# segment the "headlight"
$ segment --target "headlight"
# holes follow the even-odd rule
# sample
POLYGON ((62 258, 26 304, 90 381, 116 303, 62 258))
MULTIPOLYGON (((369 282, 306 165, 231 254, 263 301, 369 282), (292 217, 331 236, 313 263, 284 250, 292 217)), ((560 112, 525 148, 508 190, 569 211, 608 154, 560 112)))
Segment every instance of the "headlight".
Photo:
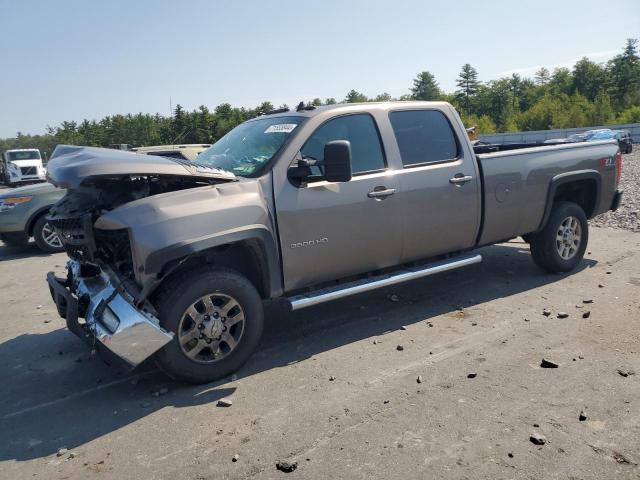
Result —
POLYGON ((22 197, 12 197, 0 198, 0 213, 11 209, 20 204, 25 203, 31 201, 33 197, 29 196, 22 197))

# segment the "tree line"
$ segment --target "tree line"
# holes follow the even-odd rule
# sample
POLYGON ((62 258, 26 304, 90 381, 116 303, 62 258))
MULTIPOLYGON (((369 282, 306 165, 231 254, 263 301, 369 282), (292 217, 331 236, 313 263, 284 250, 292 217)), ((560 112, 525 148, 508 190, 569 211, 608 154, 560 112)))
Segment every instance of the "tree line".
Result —
MULTIPOLYGON (((452 93, 444 93, 432 73, 424 71, 417 75, 408 93, 396 99, 385 92, 371 98, 354 89, 350 90, 342 100, 314 98, 307 105, 319 106, 328 104, 399 100, 441 100, 450 102, 457 108, 466 126, 476 126, 480 133, 537 130, 640 122, 640 56, 638 50, 638 39, 628 39, 622 52, 605 64, 596 63, 584 57, 571 68, 539 69, 533 78, 523 77, 515 73, 508 77, 481 83, 477 70, 469 64, 463 65, 456 82, 457 90, 452 93)), ((234 107, 225 102, 211 110, 203 105, 192 111, 186 111, 179 103, 171 116, 144 113, 106 116, 100 120, 66 121, 55 127, 48 126, 44 135, 30 135, 19 132, 15 137, 0 139, 0 151, 12 148, 37 148, 49 154, 57 143, 107 147, 120 144, 135 146, 186 143, 213 143, 241 122, 274 110, 274 105, 267 101, 253 109, 234 107)), ((289 108, 284 104, 278 108, 289 108)))

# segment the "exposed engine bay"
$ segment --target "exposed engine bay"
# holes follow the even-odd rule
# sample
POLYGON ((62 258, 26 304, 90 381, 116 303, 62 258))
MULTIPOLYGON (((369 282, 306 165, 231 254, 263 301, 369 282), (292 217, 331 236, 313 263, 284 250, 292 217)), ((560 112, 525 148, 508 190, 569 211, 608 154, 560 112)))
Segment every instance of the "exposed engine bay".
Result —
POLYGON ((127 279, 133 279, 133 267, 128 229, 112 230, 103 230, 94 228, 94 223, 101 215, 122 205, 154 195, 220 183, 219 179, 207 179, 178 176, 159 176, 132 176, 88 179, 77 188, 68 190, 66 195, 50 209, 49 220, 59 236, 69 257, 83 264, 109 265, 112 270, 127 279))

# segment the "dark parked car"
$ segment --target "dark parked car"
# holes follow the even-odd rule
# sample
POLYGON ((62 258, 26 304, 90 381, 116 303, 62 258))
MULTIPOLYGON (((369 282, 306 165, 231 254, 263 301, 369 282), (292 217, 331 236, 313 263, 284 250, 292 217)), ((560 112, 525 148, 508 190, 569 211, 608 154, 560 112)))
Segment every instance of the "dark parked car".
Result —
POLYGON ((632 145, 632 141, 630 133, 628 130, 620 130, 613 132, 615 133, 615 137, 618 142, 621 152, 626 154, 631 153, 633 148, 632 145))

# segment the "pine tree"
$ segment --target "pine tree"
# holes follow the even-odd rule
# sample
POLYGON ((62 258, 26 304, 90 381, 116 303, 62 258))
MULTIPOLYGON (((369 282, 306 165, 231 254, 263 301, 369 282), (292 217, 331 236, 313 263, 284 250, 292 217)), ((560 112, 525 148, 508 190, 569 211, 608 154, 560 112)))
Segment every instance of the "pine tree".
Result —
POLYGON ((413 81, 413 87, 411 88, 412 98, 415 100, 425 100, 427 101, 438 100, 442 97, 442 92, 433 74, 427 71, 422 71, 413 81))
POLYGON ((471 113, 471 102, 472 98, 477 92, 480 86, 477 70, 467 63, 463 66, 456 83, 459 89, 455 92, 458 99, 462 104, 465 111, 471 113))

